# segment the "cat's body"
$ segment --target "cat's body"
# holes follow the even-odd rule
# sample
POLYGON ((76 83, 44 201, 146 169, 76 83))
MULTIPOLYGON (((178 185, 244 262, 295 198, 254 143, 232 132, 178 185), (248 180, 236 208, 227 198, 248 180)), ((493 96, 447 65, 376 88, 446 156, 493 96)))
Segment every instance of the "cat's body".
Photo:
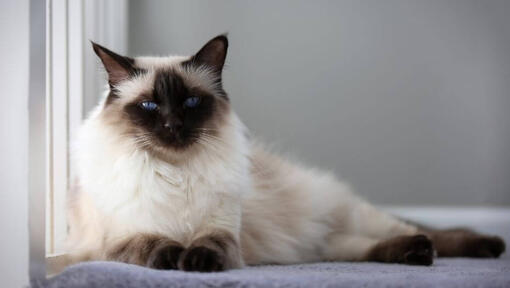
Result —
POLYGON ((109 75, 111 92, 89 117, 81 130, 74 154, 78 169, 78 187, 70 202, 70 250, 77 261, 100 259, 115 260, 158 268, 211 271, 241 267, 245 264, 275 263, 282 264, 327 260, 342 261, 378 261, 428 265, 432 263, 433 249, 431 240, 437 243, 439 256, 498 256, 504 251, 504 244, 500 238, 480 235, 467 230, 436 231, 419 228, 379 211, 353 194, 347 186, 328 173, 294 164, 271 153, 253 141, 246 129, 232 109, 221 85, 221 73, 228 43, 223 35, 212 40, 193 57, 141 58, 133 59, 120 56, 97 45, 93 45, 109 75))
MULTIPOLYGON (((234 115, 230 118, 232 130, 224 131, 224 139, 231 144, 222 149, 212 146, 210 150, 202 147, 192 152, 193 156, 185 161, 177 160, 171 162, 153 156, 149 152, 140 150, 137 140, 130 143, 122 139, 113 139, 114 134, 101 119, 100 113, 95 112, 84 125, 77 149, 79 180, 77 199, 71 202, 71 215, 79 211, 96 217, 70 217, 81 221, 87 227, 96 231, 90 233, 99 253, 92 257, 103 257, 103 243, 115 243, 134 234, 145 233, 164 235, 180 243, 184 246, 214 230, 239 231, 241 218, 241 196, 250 192, 251 187, 249 153, 241 122, 234 115), (106 133, 101 136, 96 133, 106 133)), ((87 230, 78 228, 79 234, 87 230)), ((77 235, 78 242, 82 242, 81 236, 77 235)))

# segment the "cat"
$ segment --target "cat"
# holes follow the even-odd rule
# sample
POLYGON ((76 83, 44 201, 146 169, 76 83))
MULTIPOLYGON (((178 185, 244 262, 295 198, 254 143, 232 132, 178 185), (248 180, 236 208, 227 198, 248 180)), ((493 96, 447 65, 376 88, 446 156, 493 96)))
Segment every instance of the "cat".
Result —
POLYGON ((353 193, 348 185, 337 180, 332 174, 293 163, 270 152, 254 140, 233 109, 222 84, 222 73, 228 49, 228 39, 224 34, 209 40, 194 56, 150 57, 131 58, 119 55, 95 43, 91 44, 108 74, 109 92, 83 123, 73 150, 73 156, 77 169, 77 185, 69 199, 69 252, 74 261, 103 260, 119 261, 159 269, 171 269, 206 272, 240 268, 245 265, 268 264, 288 264, 321 261, 372 261, 420 265, 432 265, 436 252, 438 257, 498 257, 505 251, 505 242, 499 237, 479 234, 467 229, 435 230, 398 219, 377 209, 353 193))

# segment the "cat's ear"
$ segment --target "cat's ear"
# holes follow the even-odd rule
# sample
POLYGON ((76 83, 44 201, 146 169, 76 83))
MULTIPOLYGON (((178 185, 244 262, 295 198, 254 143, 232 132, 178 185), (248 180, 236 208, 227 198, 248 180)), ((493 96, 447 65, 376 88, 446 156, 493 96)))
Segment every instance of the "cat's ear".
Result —
POLYGON ((228 40, 226 35, 219 35, 208 42, 191 58, 192 62, 196 64, 203 65, 213 69, 213 71, 220 76, 224 65, 227 53, 228 45, 228 40))
POLYGON ((108 75, 108 81, 111 87, 129 78, 134 74, 135 70, 133 66, 134 60, 131 58, 119 55, 113 52, 108 49, 97 44, 91 41, 93 49, 96 54, 101 60, 108 75))

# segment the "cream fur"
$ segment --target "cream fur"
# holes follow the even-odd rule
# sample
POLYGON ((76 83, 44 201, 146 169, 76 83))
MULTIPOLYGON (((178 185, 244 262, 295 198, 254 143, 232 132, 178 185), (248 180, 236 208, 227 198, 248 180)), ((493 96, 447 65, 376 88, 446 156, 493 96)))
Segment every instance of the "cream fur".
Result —
MULTIPOLYGON (((245 127, 234 112, 229 110, 216 142, 191 148, 182 155, 164 159, 139 148, 138 144, 121 132, 122 128, 108 120, 108 116, 102 102, 89 116, 81 129, 73 153, 78 168, 79 188, 71 198, 69 213, 71 228, 69 250, 78 260, 101 259, 105 247, 119 240, 139 232, 156 233, 164 235, 187 246, 194 240, 219 229, 231 232, 240 242, 244 261, 248 264, 273 263, 294 263, 325 260, 361 260, 365 253, 378 241, 389 237, 417 233, 415 228, 379 211, 352 193, 349 187, 328 173, 294 164, 268 152, 261 146, 248 139, 245 127)), ((140 93, 149 90, 153 72, 116 86, 127 102, 140 93)), ((172 67, 185 57, 137 58, 136 65, 154 71, 161 68, 172 67)), ((194 85, 202 85, 210 91, 216 90, 207 68, 193 71, 182 71, 194 85)))

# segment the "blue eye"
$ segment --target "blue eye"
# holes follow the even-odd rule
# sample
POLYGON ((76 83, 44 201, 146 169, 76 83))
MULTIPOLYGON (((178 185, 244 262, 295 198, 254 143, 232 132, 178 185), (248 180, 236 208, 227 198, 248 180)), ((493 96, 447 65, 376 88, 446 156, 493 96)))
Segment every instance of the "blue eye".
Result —
POLYGON ((142 108, 148 111, 153 111, 157 109, 158 109, 158 105, 154 102, 150 101, 143 101, 145 102, 141 102, 140 104, 142 108))
POLYGON ((194 97, 190 97, 185 100, 184 105, 184 106, 188 108, 192 108, 197 107, 200 102, 200 98, 195 96, 194 97))

